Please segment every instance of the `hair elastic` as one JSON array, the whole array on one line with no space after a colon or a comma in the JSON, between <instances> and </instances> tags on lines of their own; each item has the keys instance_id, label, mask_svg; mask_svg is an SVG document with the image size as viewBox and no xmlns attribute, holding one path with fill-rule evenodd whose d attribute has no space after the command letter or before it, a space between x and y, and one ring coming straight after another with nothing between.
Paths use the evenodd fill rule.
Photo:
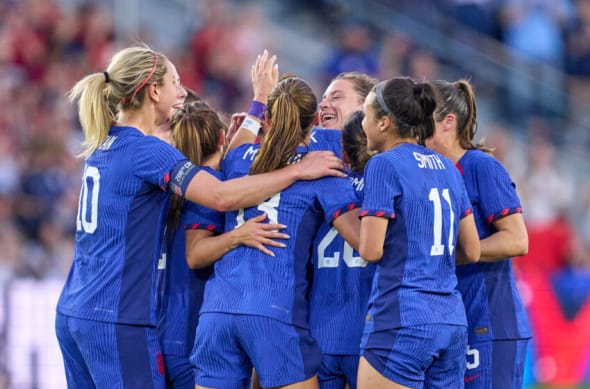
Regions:
<instances>
[{"instance_id":1,"label":"hair elastic","mask_svg":"<svg viewBox=\"0 0 590 389\"><path fill-rule=\"evenodd\" d=\"M379 105L381 109L383 109L387 114L392 115L391 111L390 110L387 106L383 98L382 91L383 86L385 82L386 81L382 81L377 84L375 88L375 92L377 99Z\"/></svg>"},{"instance_id":2,"label":"hair elastic","mask_svg":"<svg viewBox=\"0 0 590 389\"><path fill-rule=\"evenodd\" d=\"M154 60L153 66L149 74L148 75L140 85L136 88L132 94L126 97L122 100L121 101L121 105L123 105L129 101L142 89L152 76L154 73L156 69L157 63L157 56L156 52L152 52Z\"/></svg>"},{"instance_id":3,"label":"hair elastic","mask_svg":"<svg viewBox=\"0 0 590 389\"><path fill-rule=\"evenodd\" d=\"M110 80L109 75L107 71L103 71L103 74L105 79L105 83L109 83Z\"/></svg>"}]
</instances>

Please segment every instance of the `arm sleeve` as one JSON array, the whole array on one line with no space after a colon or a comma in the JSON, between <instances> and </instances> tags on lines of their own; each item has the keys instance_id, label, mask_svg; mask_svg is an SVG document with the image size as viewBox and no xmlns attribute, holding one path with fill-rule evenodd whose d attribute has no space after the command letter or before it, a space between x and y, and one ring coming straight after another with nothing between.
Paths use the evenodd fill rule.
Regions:
<instances>
[{"instance_id":1,"label":"arm sleeve","mask_svg":"<svg viewBox=\"0 0 590 389\"><path fill-rule=\"evenodd\" d=\"M489 223L501 217L516 213L521 213L522 211L520 200L516 192L516 186L509 176L505 168L494 158L489 158L480 163L480 168L477 175L477 184L479 188L480 204L481 208Z\"/></svg>"},{"instance_id":2,"label":"arm sleeve","mask_svg":"<svg viewBox=\"0 0 590 389\"><path fill-rule=\"evenodd\" d=\"M395 168L381 155L376 155L370 159L365 168L365 183L364 198L360 213L360 217L369 216L374 216L383 217L391 219L395 219L395 198L401 195L401 189Z\"/></svg>"}]
</instances>

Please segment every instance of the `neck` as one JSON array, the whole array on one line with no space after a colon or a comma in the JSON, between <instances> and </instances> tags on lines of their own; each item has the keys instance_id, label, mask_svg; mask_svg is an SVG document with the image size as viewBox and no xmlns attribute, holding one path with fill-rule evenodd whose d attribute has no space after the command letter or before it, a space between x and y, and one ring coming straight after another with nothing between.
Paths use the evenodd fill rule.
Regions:
<instances>
[{"instance_id":1,"label":"neck","mask_svg":"<svg viewBox=\"0 0 590 389\"><path fill-rule=\"evenodd\" d=\"M156 125L155 114L152 110L146 109L144 104L139 110L130 110L120 111L117 118L117 125L124 126L128 126L136 128L140 131L145 135L152 135L157 127Z\"/></svg>"},{"instance_id":2,"label":"neck","mask_svg":"<svg viewBox=\"0 0 590 389\"><path fill-rule=\"evenodd\" d=\"M417 142L415 138L411 137L406 137L408 138L400 138L392 139L385 149L388 150L392 149L400 145L405 144L417 144Z\"/></svg>"}]
</instances>

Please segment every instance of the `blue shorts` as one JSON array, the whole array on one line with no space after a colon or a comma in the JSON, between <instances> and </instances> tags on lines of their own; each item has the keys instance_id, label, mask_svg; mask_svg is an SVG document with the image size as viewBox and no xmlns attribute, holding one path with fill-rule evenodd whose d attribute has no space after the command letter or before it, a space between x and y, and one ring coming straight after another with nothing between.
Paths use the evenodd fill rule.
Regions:
<instances>
[{"instance_id":1,"label":"blue shorts","mask_svg":"<svg viewBox=\"0 0 590 389\"><path fill-rule=\"evenodd\" d=\"M465 357L465 352L467 345L467 328L462 326L439 324L429 324L419 326L405 327L393 330L369 333L364 333L361 342L361 355L367 360L370 365L388 379L396 383L417 389L425 387L432 389L439 388L443 389L464 387Z\"/></svg>"},{"instance_id":2,"label":"blue shorts","mask_svg":"<svg viewBox=\"0 0 590 389\"><path fill-rule=\"evenodd\" d=\"M345 387L347 383L350 389L355 389L357 385L357 375L360 355L345 355L323 354L320 368L318 374L319 389L341 389Z\"/></svg>"},{"instance_id":3,"label":"blue shorts","mask_svg":"<svg viewBox=\"0 0 590 389\"><path fill-rule=\"evenodd\" d=\"M169 354L164 354L166 370L166 381L167 387L178 389L194 389L194 372L188 356L180 356Z\"/></svg>"},{"instance_id":4,"label":"blue shorts","mask_svg":"<svg viewBox=\"0 0 590 389\"><path fill-rule=\"evenodd\" d=\"M197 329L194 348L191 355L191 361L195 368L195 384L202 386L216 388L243 388L250 378L254 366L262 387L272 387L283 386L306 380L316 375L321 361L321 352L316 342L310 335L309 330L296 327L277 320L261 316L218 313L203 313L200 317Z\"/></svg>"},{"instance_id":5,"label":"blue shorts","mask_svg":"<svg viewBox=\"0 0 590 389\"><path fill-rule=\"evenodd\" d=\"M499 340L480 342L468 345L467 354L467 367L464 379L466 389L490 389L494 388L511 389L520 389L523 385L523 378L527 347L529 342L528 338L521 340Z\"/></svg>"},{"instance_id":6,"label":"blue shorts","mask_svg":"<svg viewBox=\"0 0 590 389\"><path fill-rule=\"evenodd\" d=\"M155 327L135 326L74 318L57 313L56 318L56 332L64 363L68 388L129 388L133 387L152 388L165 388L165 374L164 363L160 348L158 333Z\"/></svg>"}]
</instances>

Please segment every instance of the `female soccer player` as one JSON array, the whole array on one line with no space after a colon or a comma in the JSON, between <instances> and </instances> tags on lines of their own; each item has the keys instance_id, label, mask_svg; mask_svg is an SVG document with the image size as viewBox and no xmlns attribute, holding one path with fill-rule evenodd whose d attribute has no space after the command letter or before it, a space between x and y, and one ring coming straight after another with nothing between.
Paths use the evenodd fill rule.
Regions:
<instances>
[{"instance_id":1,"label":"female soccer player","mask_svg":"<svg viewBox=\"0 0 590 389\"><path fill-rule=\"evenodd\" d=\"M356 388L358 366L359 362L360 344L375 266L363 260L355 249L348 244L329 223L322 223L314 240L312 262L314 268L312 285L310 293L310 322L311 334L317 341L322 351L322 361L318 374L319 388L344 388L346 384L351 389ZM343 156L348 166L349 177L355 189L359 202L362 202L364 183L363 173L365 165L372 154L367 147L367 140L362 128L363 111L357 111L349 115L341 131ZM339 196L338 192L332 191L332 196Z\"/></svg>"},{"instance_id":2,"label":"female soccer player","mask_svg":"<svg viewBox=\"0 0 590 389\"><path fill-rule=\"evenodd\" d=\"M468 326L467 368L465 378L465 387L476 389L507 388L521 388L527 345L531 336L526 313L517 288L512 270L511 257L525 255L528 248L528 236L522 213L521 203L515 189L515 185L505 168L491 155L491 150L482 145L473 144L476 131L476 102L473 89L467 79L454 82L438 81L432 83L437 90L438 102L434 115L436 129L432 137L426 139L426 145L449 158L462 174L471 203L480 239L481 249L480 263L457 267L458 287L466 307Z\"/></svg>"},{"instance_id":3,"label":"female soccer player","mask_svg":"<svg viewBox=\"0 0 590 389\"><path fill-rule=\"evenodd\" d=\"M56 331L64 359L67 379L70 385L82 387L112 387L123 386L164 387L164 372L156 325L156 275L167 202L167 191L173 191L197 203L223 211L256 204L301 179L313 179L326 175L344 175L336 169L342 164L335 156L324 153L310 154L299 163L274 172L223 182L189 162L178 150L151 135L157 126L168 119L174 106L181 104L186 95L174 66L165 56L146 47L131 47L116 53L105 72L92 74L79 81L70 92L71 99L79 99L79 117L85 136L83 156L85 161L77 220L77 229L73 262L57 306Z\"/></svg>"},{"instance_id":4,"label":"female soccer player","mask_svg":"<svg viewBox=\"0 0 590 389\"><path fill-rule=\"evenodd\" d=\"M264 223L265 214L249 220L240 227L224 233L224 213L213 210L188 201L184 201L180 196L172 195L163 248L165 253L160 260L159 268L164 275L164 315L158 324L161 335L163 356L165 361L167 385L177 389L194 388L194 374L189 358L193 346L200 307L202 302L205 283L212 272L211 264L227 252L241 244L257 248L266 253L272 254L264 245L282 247L284 244L270 239L287 238L285 234L276 231L285 227L278 224ZM225 125L214 111L203 101L186 103L172 115L170 142L194 164L220 179L222 175L219 167L224 146Z\"/></svg>"},{"instance_id":5,"label":"female soccer player","mask_svg":"<svg viewBox=\"0 0 590 389\"><path fill-rule=\"evenodd\" d=\"M476 262L479 257L479 241L469 202L461 176L450 160L419 144L434 132L433 112L436 104L433 89L429 84L416 82L409 78L394 78L377 84L365 100L363 125L369 148L380 153L370 159L365 169L365 194L361 211L361 238L359 251L363 259L377 263L361 346L358 379L358 388L462 388L467 338L465 310L460 295L456 289L455 263Z\"/></svg>"},{"instance_id":6,"label":"female soccer player","mask_svg":"<svg viewBox=\"0 0 590 389\"><path fill-rule=\"evenodd\" d=\"M191 361L196 366L196 387L240 387L249 379L253 365L263 387L313 388L317 386L315 375L320 364L321 352L309 332L306 271L312 238L319 223L324 219L331 220L335 227L355 246L358 236L357 200L350 181L345 178L326 178L311 182L295 184L254 207L227 213L225 230L230 230L262 212L266 213L271 222L284 224L290 237L285 248L271 248L275 256L270 258L257 250L242 246L228 253L214 265L214 273L207 284ZM311 130L317 118L317 100L308 84L299 78L287 78L276 84L269 97L266 118L268 128L260 145L246 144L231 150L222 163L222 170L228 179L246 174L259 175L295 163L306 154ZM341 192L339 196L332 196L333 191Z\"/></svg>"}]
</instances>

